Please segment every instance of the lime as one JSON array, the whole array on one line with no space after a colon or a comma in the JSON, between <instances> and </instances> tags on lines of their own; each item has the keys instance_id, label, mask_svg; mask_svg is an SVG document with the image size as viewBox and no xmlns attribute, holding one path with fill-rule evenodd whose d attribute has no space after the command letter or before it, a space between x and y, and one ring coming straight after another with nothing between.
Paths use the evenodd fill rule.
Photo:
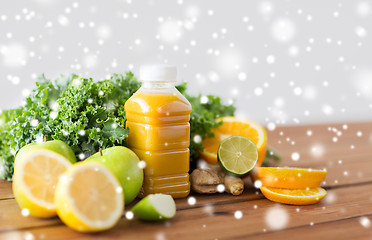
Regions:
<instances>
[{"instance_id":1,"label":"lime","mask_svg":"<svg viewBox=\"0 0 372 240\"><path fill-rule=\"evenodd\" d=\"M258 158L258 151L256 146L249 138L241 136L232 136L223 140L220 145L217 154L218 161L224 170L234 175L241 176L246 174L252 170L255 166L257 162Z\"/></svg>"},{"instance_id":2,"label":"lime","mask_svg":"<svg viewBox=\"0 0 372 240\"><path fill-rule=\"evenodd\" d=\"M156 221L169 219L175 216L176 212L176 206L174 200L171 195L161 194L150 194L144 198L131 209L131 210L135 216L142 220L151 221Z\"/></svg>"}]
</instances>

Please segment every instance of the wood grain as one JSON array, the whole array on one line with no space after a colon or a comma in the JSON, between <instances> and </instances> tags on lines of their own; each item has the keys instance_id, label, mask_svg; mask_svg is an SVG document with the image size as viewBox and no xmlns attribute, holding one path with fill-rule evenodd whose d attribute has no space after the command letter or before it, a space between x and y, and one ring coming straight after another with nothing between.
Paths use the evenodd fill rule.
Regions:
<instances>
[{"instance_id":1,"label":"wood grain","mask_svg":"<svg viewBox=\"0 0 372 240\"><path fill-rule=\"evenodd\" d=\"M289 239L313 240L316 239L334 239L336 235L338 238L337 239L372 239L372 228L362 225L363 218L366 218L370 221L372 221L372 215L366 215L368 216L356 217L329 222L316 224L312 226L306 226L296 227L280 231L268 233L262 233L254 235L250 235L249 238L251 240L255 240L264 239L268 240ZM247 236L241 236L231 239L247 239Z\"/></svg>"},{"instance_id":2,"label":"wood grain","mask_svg":"<svg viewBox=\"0 0 372 240\"><path fill-rule=\"evenodd\" d=\"M46 226L57 223L60 223L60 221L57 217L52 219L42 219L36 218L29 216L25 217L21 214L21 210L20 208L14 199L0 200L0 210L1 208L0 217L0 231L9 231L7 230L26 228L38 226Z\"/></svg>"},{"instance_id":3,"label":"wood grain","mask_svg":"<svg viewBox=\"0 0 372 240\"><path fill-rule=\"evenodd\" d=\"M189 205L186 199L176 199L177 209L177 214L175 218L166 222L154 223L143 222L138 220L128 220L123 217L114 228L106 232L95 234L80 234L69 229L57 218L43 220L30 217L22 217L20 209L13 198L10 182L0 181L0 239L109 239L113 238L142 239L281 239L361 239L370 239L372 235L372 225L368 228L362 226L359 221L361 216L367 216L372 222L372 122L347 124L347 129L342 128L344 124L330 124L284 127L278 127L273 131L268 132L269 145L279 151L283 157L281 166L307 167L314 168L327 168L328 173L324 185L328 191L327 197L318 204L306 206L294 206L278 204L265 199L257 190L253 188L248 177L246 181L246 189L243 195L235 197L225 194L206 195L192 194L196 201L195 205ZM288 223L278 229L274 228L282 216L288 216ZM269 218L275 222L270 225L265 219L273 209L279 211L279 215ZM290 156L294 152L300 153L299 161L293 161ZM241 211L243 215L242 219L236 219L233 214L237 211ZM311 131L312 135L308 136L306 131ZM337 142L332 141L337 136Z\"/></svg>"},{"instance_id":4,"label":"wood grain","mask_svg":"<svg viewBox=\"0 0 372 240\"><path fill-rule=\"evenodd\" d=\"M346 155L352 155L371 152L370 150L372 146L372 122L360 123L347 124L347 129L343 129L343 124L330 124L303 126L281 127L276 128L275 131L268 131L268 144L278 150L284 158L282 163L286 164L295 162L291 160L291 155L294 151L300 153L300 159L295 163L314 161L327 162L329 157L342 159ZM311 136L306 135L308 131L311 131ZM332 141L334 137L337 137L337 142ZM358 132L361 132L362 136L358 136ZM337 136L339 131L342 136ZM333 131L332 129L336 129L338 131ZM355 146L352 150L351 146Z\"/></svg>"},{"instance_id":5,"label":"wood grain","mask_svg":"<svg viewBox=\"0 0 372 240\"><path fill-rule=\"evenodd\" d=\"M14 197L12 192L11 183L12 182L3 181L5 180L0 180L0 200L5 199L13 198Z\"/></svg>"},{"instance_id":6,"label":"wood grain","mask_svg":"<svg viewBox=\"0 0 372 240\"><path fill-rule=\"evenodd\" d=\"M129 238L144 239L155 238L158 233L170 239L225 239L237 237L241 237L278 230L274 227L282 225L274 221L272 224L268 224L266 217L271 216L271 219L275 218L279 219L287 217L289 222L281 227L285 228L305 227L310 227L311 223L318 224L372 214L372 191L365 191L372 188L372 184L365 184L365 185L332 189L324 200L316 205L300 206L281 205L264 199L217 205L210 204L202 207L181 210L177 212L177 216L170 221L162 223L148 223L135 220L131 220L121 219L117 226L104 234L93 235L105 237L125 236ZM62 236L69 239L78 239L84 235L75 232L62 225L56 225L53 219L47 227L28 228L21 230L17 230L17 233L24 234L28 232L36 236L42 234L48 239L53 237L57 232ZM7 238L15 233L2 231L0 237ZM240 219L236 219L234 216L235 211L241 211L244 216ZM270 216L270 211L274 211L274 215ZM275 211L280 212L275 214Z\"/></svg>"}]
</instances>

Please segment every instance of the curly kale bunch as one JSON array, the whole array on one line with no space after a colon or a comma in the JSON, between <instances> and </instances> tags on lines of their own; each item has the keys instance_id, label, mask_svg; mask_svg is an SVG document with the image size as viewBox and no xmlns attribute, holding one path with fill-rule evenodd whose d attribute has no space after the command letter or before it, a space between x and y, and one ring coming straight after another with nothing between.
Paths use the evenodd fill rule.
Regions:
<instances>
[{"instance_id":1,"label":"curly kale bunch","mask_svg":"<svg viewBox=\"0 0 372 240\"><path fill-rule=\"evenodd\" d=\"M42 75L36 84L36 87L26 99L24 106L15 109L3 111L1 115L0 134L0 177L8 180L12 179L14 156L25 145L32 142L42 141L45 135L48 140L55 139L62 140L71 146L78 158L83 159L97 152L99 148L105 148L117 145L125 145L125 139L128 135L129 130L125 128L125 119L124 102L140 87L140 83L134 78L132 72L125 75L116 74L107 80L95 82L90 78L80 78L76 75L61 77L53 81L47 79Z\"/></svg>"}]
</instances>

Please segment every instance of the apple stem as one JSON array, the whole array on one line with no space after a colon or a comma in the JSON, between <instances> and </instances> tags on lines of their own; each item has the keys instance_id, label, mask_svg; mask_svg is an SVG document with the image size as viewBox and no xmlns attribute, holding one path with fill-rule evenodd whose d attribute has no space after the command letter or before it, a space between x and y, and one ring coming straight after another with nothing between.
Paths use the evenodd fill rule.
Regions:
<instances>
[{"instance_id":1,"label":"apple stem","mask_svg":"<svg viewBox=\"0 0 372 240\"><path fill-rule=\"evenodd\" d=\"M47 135L44 135L44 142L47 142Z\"/></svg>"},{"instance_id":2,"label":"apple stem","mask_svg":"<svg viewBox=\"0 0 372 240\"><path fill-rule=\"evenodd\" d=\"M100 147L99 151L101 156L103 156L102 149Z\"/></svg>"}]
</instances>

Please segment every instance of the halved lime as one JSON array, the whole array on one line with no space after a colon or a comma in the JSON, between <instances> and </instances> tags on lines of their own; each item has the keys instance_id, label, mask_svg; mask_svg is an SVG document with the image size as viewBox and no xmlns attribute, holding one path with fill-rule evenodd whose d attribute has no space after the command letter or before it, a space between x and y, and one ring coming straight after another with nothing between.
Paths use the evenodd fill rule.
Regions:
<instances>
[{"instance_id":1,"label":"halved lime","mask_svg":"<svg viewBox=\"0 0 372 240\"><path fill-rule=\"evenodd\" d=\"M251 171L255 166L257 162L258 156L258 151L256 146L249 138L241 136L232 136L223 140L220 145L217 154L218 161L224 170L230 173L235 175L240 176L244 175Z\"/></svg>"},{"instance_id":2,"label":"halved lime","mask_svg":"<svg viewBox=\"0 0 372 240\"><path fill-rule=\"evenodd\" d=\"M174 199L170 195L162 194L150 194L144 198L134 206L131 210L135 216L142 220L151 221L156 221L169 219L175 216L176 212L176 207Z\"/></svg>"}]
</instances>

